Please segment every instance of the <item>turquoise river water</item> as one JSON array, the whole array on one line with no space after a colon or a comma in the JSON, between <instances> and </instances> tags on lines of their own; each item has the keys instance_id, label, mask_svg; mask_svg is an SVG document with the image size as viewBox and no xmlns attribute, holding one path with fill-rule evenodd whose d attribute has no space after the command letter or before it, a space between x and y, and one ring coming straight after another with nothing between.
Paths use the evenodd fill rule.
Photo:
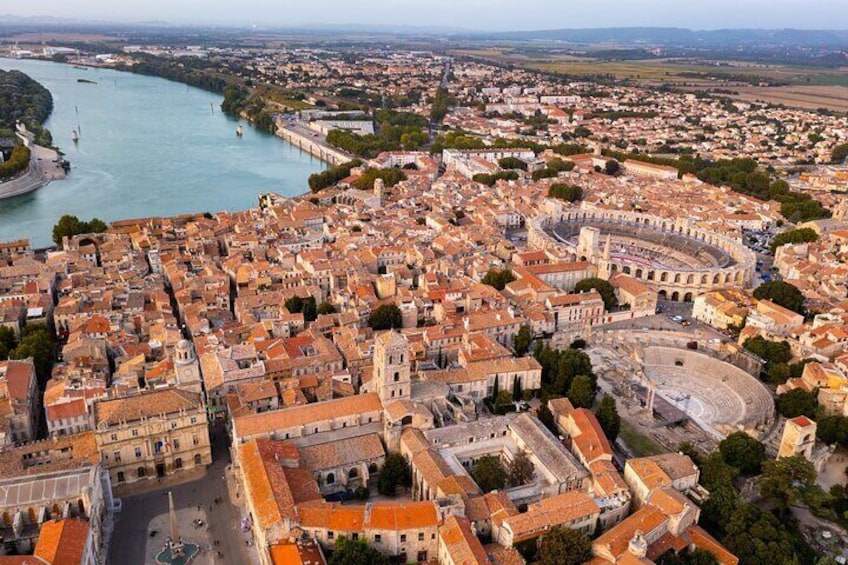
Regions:
<instances>
[{"instance_id":1,"label":"turquoise river water","mask_svg":"<svg viewBox=\"0 0 848 565\"><path fill-rule=\"evenodd\" d=\"M220 111L221 96L167 80L104 69L82 69L49 61L0 59L0 70L20 69L52 91L54 110L47 124L55 143L65 154L73 169L65 180L56 181L32 193L0 201L0 241L29 237L34 246L51 245L51 228L62 214L74 214L85 220L95 216L107 221L128 218L243 209L256 206L258 193L271 191L290 196L308 191L307 176L326 167L323 163L279 138L243 124L243 137L235 136L237 121ZM72 131L80 127L79 143L72 142ZM81 83L76 79L87 79L98 84Z\"/></svg>"}]
</instances>

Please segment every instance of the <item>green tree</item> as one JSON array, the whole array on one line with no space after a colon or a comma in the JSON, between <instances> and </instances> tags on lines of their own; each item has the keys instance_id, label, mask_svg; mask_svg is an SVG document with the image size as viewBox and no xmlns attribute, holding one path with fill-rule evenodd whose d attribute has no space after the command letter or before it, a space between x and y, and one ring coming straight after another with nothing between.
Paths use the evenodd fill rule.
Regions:
<instances>
[{"instance_id":1,"label":"green tree","mask_svg":"<svg viewBox=\"0 0 848 565\"><path fill-rule=\"evenodd\" d=\"M570 202L576 202L582 200L583 196L583 192L582 188L576 185L561 183L555 183L550 186L548 193L548 197L562 200Z\"/></svg>"},{"instance_id":2,"label":"green tree","mask_svg":"<svg viewBox=\"0 0 848 565\"><path fill-rule=\"evenodd\" d=\"M739 431L731 434L719 443L719 450L722 456L727 463L737 468L743 474L749 476L757 475L761 472L763 462L765 459L765 447L761 442L743 432Z\"/></svg>"},{"instance_id":3,"label":"green tree","mask_svg":"<svg viewBox=\"0 0 848 565\"><path fill-rule=\"evenodd\" d=\"M88 223L88 228L86 231L89 233L101 233L105 232L108 228L105 222L94 216Z\"/></svg>"},{"instance_id":4,"label":"green tree","mask_svg":"<svg viewBox=\"0 0 848 565\"><path fill-rule=\"evenodd\" d=\"M831 158L832 162L836 164L840 164L844 163L847 158L848 160L848 143L846 143L835 146L832 151Z\"/></svg>"},{"instance_id":5,"label":"green tree","mask_svg":"<svg viewBox=\"0 0 848 565\"><path fill-rule=\"evenodd\" d=\"M532 331L529 325L524 324L520 327L514 341L514 351L516 356L523 356L529 351L533 338Z\"/></svg>"},{"instance_id":6,"label":"green tree","mask_svg":"<svg viewBox=\"0 0 848 565\"><path fill-rule=\"evenodd\" d=\"M383 304L370 314L368 320L368 326L375 330L397 329L403 326L402 314L399 308L394 304Z\"/></svg>"},{"instance_id":7,"label":"green tree","mask_svg":"<svg viewBox=\"0 0 848 565\"><path fill-rule=\"evenodd\" d=\"M481 282L486 285L491 286L497 290L502 291L508 283L512 282L516 279L513 273L510 269L496 270L492 269L482 278Z\"/></svg>"},{"instance_id":8,"label":"green tree","mask_svg":"<svg viewBox=\"0 0 848 565\"><path fill-rule=\"evenodd\" d=\"M705 502L702 507L702 522L712 533L723 534L728 523L741 502L741 497L739 491L731 484L722 484L715 488L710 490L710 496Z\"/></svg>"},{"instance_id":9,"label":"green tree","mask_svg":"<svg viewBox=\"0 0 848 565\"><path fill-rule=\"evenodd\" d=\"M615 399L610 394L604 394L595 412L595 414L602 429L610 442L614 442L620 432L621 424L621 419L617 411Z\"/></svg>"},{"instance_id":10,"label":"green tree","mask_svg":"<svg viewBox=\"0 0 848 565\"><path fill-rule=\"evenodd\" d=\"M399 453L391 453L387 456L378 476L377 488L379 493L386 496L394 496L398 487L407 487L411 486L411 471L407 460Z\"/></svg>"},{"instance_id":11,"label":"green tree","mask_svg":"<svg viewBox=\"0 0 848 565\"><path fill-rule=\"evenodd\" d=\"M546 404L543 403L537 410L537 417L540 421L543 424L553 433L558 435L559 433L556 426L555 421L553 414Z\"/></svg>"},{"instance_id":12,"label":"green tree","mask_svg":"<svg viewBox=\"0 0 848 565\"><path fill-rule=\"evenodd\" d=\"M612 176L616 175L621 169L619 162L613 159L606 161L604 171L606 175Z\"/></svg>"},{"instance_id":13,"label":"green tree","mask_svg":"<svg viewBox=\"0 0 848 565\"><path fill-rule=\"evenodd\" d=\"M817 423L816 435L820 440L829 445L839 444L844 446L848 445L848 418L841 415L833 415L820 419Z\"/></svg>"},{"instance_id":14,"label":"green tree","mask_svg":"<svg viewBox=\"0 0 848 565\"><path fill-rule=\"evenodd\" d=\"M327 315L336 313L336 308L331 302L324 301L318 305L317 312L318 315Z\"/></svg>"},{"instance_id":15,"label":"green tree","mask_svg":"<svg viewBox=\"0 0 848 565\"><path fill-rule=\"evenodd\" d=\"M349 176L352 169L363 164L361 160L355 159L324 171L320 173L316 173L309 176L308 183L311 191L315 193L334 185L343 179Z\"/></svg>"},{"instance_id":16,"label":"green tree","mask_svg":"<svg viewBox=\"0 0 848 565\"><path fill-rule=\"evenodd\" d=\"M287 310L291 313L302 313L304 308L305 301L302 297L298 296L293 296L285 300L284 305Z\"/></svg>"},{"instance_id":17,"label":"green tree","mask_svg":"<svg viewBox=\"0 0 848 565\"><path fill-rule=\"evenodd\" d=\"M53 241L59 246L62 242L63 237L72 237L76 235L91 233L101 233L106 231L108 227L101 219L94 218L90 221L81 221L78 217L71 215L63 215L54 226L52 232Z\"/></svg>"},{"instance_id":18,"label":"green tree","mask_svg":"<svg viewBox=\"0 0 848 565\"><path fill-rule=\"evenodd\" d=\"M524 161L520 159L513 157L506 157L502 158L498 161L498 165L503 169L515 169L519 170L526 171L529 165Z\"/></svg>"},{"instance_id":19,"label":"green tree","mask_svg":"<svg viewBox=\"0 0 848 565\"><path fill-rule=\"evenodd\" d=\"M762 378L774 384L779 384L783 382L790 376L794 376L794 372L798 369L803 370L803 366L798 367L799 363L791 366L787 363L792 357L791 349L787 341L783 341L779 342L768 340L759 335L755 337L748 339L744 342L744 348L749 351L760 357L766 362L763 368Z\"/></svg>"},{"instance_id":20,"label":"green tree","mask_svg":"<svg viewBox=\"0 0 848 565\"><path fill-rule=\"evenodd\" d=\"M678 553L673 549L668 551L659 557L656 561L656 565L718 565L718 562L712 553L704 549L698 548L691 551L685 550Z\"/></svg>"},{"instance_id":21,"label":"green tree","mask_svg":"<svg viewBox=\"0 0 848 565\"><path fill-rule=\"evenodd\" d=\"M800 388L797 388L777 396L776 405L779 413L787 418L794 418L798 416L804 415L810 418L815 418L818 406L816 395Z\"/></svg>"},{"instance_id":22,"label":"green tree","mask_svg":"<svg viewBox=\"0 0 848 565\"><path fill-rule=\"evenodd\" d=\"M515 407L512 394L507 390L502 390L498 392L493 404L493 410L495 414L502 415L514 411Z\"/></svg>"},{"instance_id":23,"label":"green tree","mask_svg":"<svg viewBox=\"0 0 848 565\"><path fill-rule=\"evenodd\" d=\"M376 168L370 168L365 170L361 176L357 180L353 182L353 186L358 189L368 191L373 190L375 179L382 179L386 188L392 187L402 181L407 179L406 174L401 169L395 168L388 168L384 169Z\"/></svg>"},{"instance_id":24,"label":"green tree","mask_svg":"<svg viewBox=\"0 0 848 565\"><path fill-rule=\"evenodd\" d=\"M507 468L508 476L507 482L508 486L513 487L527 484L533 479L534 473L534 466L532 462L525 451L521 450L515 456L509 464Z\"/></svg>"},{"instance_id":25,"label":"green tree","mask_svg":"<svg viewBox=\"0 0 848 565\"><path fill-rule=\"evenodd\" d=\"M30 324L23 329L19 344L9 354L9 358L19 360L32 358L40 385L44 383L50 378L54 357L54 344L50 332L44 324Z\"/></svg>"},{"instance_id":26,"label":"green tree","mask_svg":"<svg viewBox=\"0 0 848 565\"><path fill-rule=\"evenodd\" d=\"M746 565L796 565L802 561L791 535L780 520L771 513L763 511L751 504L741 503L733 513L726 527L727 534L721 539L723 545L740 559L740 562Z\"/></svg>"},{"instance_id":27,"label":"green tree","mask_svg":"<svg viewBox=\"0 0 848 565\"><path fill-rule=\"evenodd\" d=\"M800 229L789 230L779 234L774 237L770 245L771 252L774 253L778 247L787 244L801 243L808 242L813 242L818 240L818 234L811 228L802 228Z\"/></svg>"},{"instance_id":28,"label":"green tree","mask_svg":"<svg viewBox=\"0 0 848 565\"><path fill-rule=\"evenodd\" d=\"M499 457L494 455L490 455L482 457L476 461L472 467L471 475L477 484L484 493L502 489L506 486L508 477L508 472L501 462Z\"/></svg>"},{"instance_id":29,"label":"green tree","mask_svg":"<svg viewBox=\"0 0 848 565\"><path fill-rule=\"evenodd\" d=\"M591 377L584 375L578 375L573 380L569 389L567 396L573 405L578 408L591 408L594 401L595 391L595 386Z\"/></svg>"},{"instance_id":30,"label":"green tree","mask_svg":"<svg viewBox=\"0 0 848 565\"><path fill-rule=\"evenodd\" d=\"M754 297L760 300L769 300L777 304L800 314L804 314L804 297L798 288L791 284L783 281L772 281L761 285L754 290Z\"/></svg>"},{"instance_id":31,"label":"green tree","mask_svg":"<svg viewBox=\"0 0 848 565\"><path fill-rule=\"evenodd\" d=\"M9 354L16 347L16 339L14 331L10 328L5 326L0 326L0 361L8 359Z\"/></svg>"},{"instance_id":32,"label":"green tree","mask_svg":"<svg viewBox=\"0 0 848 565\"><path fill-rule=\"evenodd\" d=\"M590 538L580 531L561 526L557 526L550 529L542 539L540 547L540 564L545 565L581 565L592 559L592 544Z\"/></svg>"},{"instance_id":33,"label":"green tree","mask_svg":"<svg viewBox=\"0 0 848 565\"><path fill-rule=\"evenodd\" d=\"M316 302L314 296L310 296L303 304L303 310L304 320L308 322L312 322L316 319L318 314Z\"/></svg>"},{"instance_id":34,"label":"green tree","mask_svg":"<svg viewBox=\"0 0 848 565\"><path fill-rule=\"evenodd\" d=\"M62 215L56 225L54 225L52 232L53 241L58 245L62 244L63 237L71 237L80 233L82 233L82 222L76 216L70 215Z\"/></svg>"},{"instance_id":35,"label":"green tree","mask_svg":"<svg viewBox=\"0 0 848 565\"><path fill-rule=\"evenodd\" d=\"M765 462L761 479L759 483L760 494L771 501L783 512L804 498L811 487L815 484L816 472L811 462L801 455L795 455Z\"/></svg>"},{"instance_id":36,"label":"green tree","mask_svg":"<svg viewBox=\"0 0 848 565\"><path fill-rule=\"evenodd\" d=\"M709 490L717 488L721 485L732 485L739 473L739 470L726 462L720 451L712 453L701 461L699 466L701 473L700 482Z\"/></svg>"},{"instance_id":37,"label":"green tree","mask_svg":"<svg viewBox=\"0 0 848 565\"><path fill-rule=\"evenodd\" d=\"M592 290L596 290L601 296L604 302L605 309L610 310L618 305L618 300L615 294L614 289L608 281L596 277L592 277L581 280L575 285L574 292L584 292Z\"/></svg>"},{"instance_id":38,"label":"green tree","mask_svg":"<svg viewBox=\"0 0 848 565\"><path fill-rule=\"evenodd\" d=\"M349 540L344 536L340 536L336 542L335 547L329 560L329 565L390 565L390 560L377 550L369 546L365 540Z\"/></svg>"}]
</instances>

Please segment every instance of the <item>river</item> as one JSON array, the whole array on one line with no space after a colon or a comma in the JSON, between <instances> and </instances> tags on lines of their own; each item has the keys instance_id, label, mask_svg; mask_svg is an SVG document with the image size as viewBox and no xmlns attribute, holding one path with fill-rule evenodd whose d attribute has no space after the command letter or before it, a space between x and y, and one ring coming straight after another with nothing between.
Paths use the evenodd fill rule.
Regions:
<instances>
[{"instance_id":1,"label":"river","mask_svg":"<svg viewBox=\"0 0 848 565\"><path fill-rule=\"evenodd\" d=\"M168 80L105 69L80 69L60 63L0 58L0 70L19 69L51 90L55 109L46 124L53 136L53 142L64 152L72 167L66 179L52 183L32 193L0 201L0 241L28 237L34 246L51 245L51 228L62 214L73 214L86 221L95 215L105 221L129 218L244 209L256 206L258 193L271 191L290 196L308 191L307 176L324 169L326 165L279 138L244 124L242 138L235 136L237 121L220 111L221 96ZM79 126L81 132L78 143L72 143L71 132ZM76 79L87 79L98 84L81 83Z\"/></svg>"}]
</instances>

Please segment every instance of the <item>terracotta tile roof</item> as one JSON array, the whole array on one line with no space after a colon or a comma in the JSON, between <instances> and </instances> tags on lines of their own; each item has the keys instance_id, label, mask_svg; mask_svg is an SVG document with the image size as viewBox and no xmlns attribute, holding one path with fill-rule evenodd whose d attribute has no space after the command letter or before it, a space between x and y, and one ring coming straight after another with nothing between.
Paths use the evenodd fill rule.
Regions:
<instances>
[{"instance_id":1,"label":"terracotta tile roof","mask_svg":"<svg viewBox=\"0 0 848 565\"><path fill-rule=\"evenodd\" d=\"M314 528L325 529L335 532L362 532L364 528L365 516L365 506L348 506L316 500L299 506L298 511L299 524L304 528Z\"/></svg>"},{"instance_id":2,"label":"terracotta tile roof","mask_svg":"<svg viewBox=\"0 0 848 565\"><path fill-rule=\"evenodd\" d=\"M302 502L322 499L318 486L313 477L311 470L299 467L299 457L296 447L290 442L260 439L247 442L240 446L239 453L247 494L252 500L258 525L265 530L285 519L295 520L297 514L296 505Z\"/></svg>"},{"instance_id":3,"label":"terracotta tile roof","mask_svg":"<svg viewBox=\"0 0 848 565\"><path fill-rule=\"evenodd\" d=\"M739 559L722 545L701 527L695 524L688 530L689 536L693 544L697 547L708 551L712 553L719 565L738 565Z\"/></svg>"},{"instance_id":4,"label":"terracotta tile roof","mask_svg":"<svg viewBox=\"0 0 848 565\"><path fill-rule=\"evenodd\" d=\"M493 491L481 496L470 498L466 503L466 516L471 520L475 522L481 522L485 520L491 520L492 524L499 525L507 518L519 514L518 510L509 498L504 492Z\"/></svg>"},{"instance_id":5,"label":"terracotta tile roof","mask_svg":"<svg viewBox=\"0 0 848 565\"><path fill-rule=\"evenodd\" d=\"M68 401L45 406L47 420L56 420L76 418L87 413L85 398L76 398Z\"/></svg>"},{"instance_id":6,"label":"terracotta tile roof","mask_svg":"<svg viewBox=\"0 0 848 565\"><path fill-rule=\"evenodd\" d=\"M656 489L650 493L647 500L648 504L655 506L667 516L680 515L687 507L691 509L694 505L690 502L688 498L671 487L668 487L660 489Z\"/></svg>"},{"instance_id":7,"label":"terracotta tile roof","mask_svg":"<svg viewBox=\"0 0 848 565\"><path fill-rule=\"evenodd\" d=\"M378 411L382 411L382 405L377 394L371 393L299 406L284 409L237 417L233 423L235 435L240 438L249 438L269 434L276 430L291 428L323 421L333 418Z\"/></svg>"},{"instance_id":8,"label":"terracotta tile roof","mask_svg":"<svg viewBox=\"0 0 848 565\"><path fill-rule=\"evenodd\" d=\"M593 554L615 559L628 552L628 544L638 529L645 537L663 526L668 519L660 510L653 506L648 505L641 508L636 512L597 538L593 543Z\"/></svg>"},{"instance_id":9,"label":"terracotta tile roof","mask_svg":"<svg viewBox=\"0 0 848 565\"><path fill-rule=\"evenodd\" d=\"M484 565L490 563L486 552L481 543L472 530L468 518L451 515L446 518L444 525L438 530L441 540L455 565Z\"/></svg>"},{"instance_id":10,"label":"terracotta tile roof","mask_svg":"<svg viewBox=\"0 0 848 565\"><path fill-rule=\"evenodd\" d=\"M26 443L19 446L7 448L0 459L0 478L9 478L46 473L96 464L100 462L100 453L96 443L95 434L90 431L73 434L63 435L40 441ZM37 465L30 464L36 454L35 460L39 461Z\"/></svg>"},{"instance_id":11,"label":"terracotta tile roof","mask_svg":"<svg viewBox=\"0 0 848 565\"><path fill-rule=\"evenodd\" d=\"M385 456L385 450L378 434L369 434L361 436L300 448L299 452L304 465L315 471L350 465L357 462L380 458Z\"/></svg>"},{"instance_id":12,"label":"terracotta tile roof","mask_svg":"<svg viewBox=\"0 0 848 565\"><path fill-rule=\"evenodd\" d=\"M552 527L560 525L566 525L600 513L600 509L594 500L585 493L580 491L570 491L565 493L544 499L530 506L525 513L512 516L504 520L504 524L512 531L514 541L518 542L537 537Z\"/></svg>"},{"instance_id":13,"label":"terracotta tile roof","mask_svg":"<svg viewBox=\"0 0 848 565\"><path fill-rule=\"evenodd\" d=\"M611 458L613 454L612 449L595 415L590 410L583 408L579 408L572 411L572 417L576 426L580 432L577 436L572 438L573 444L586 462L590 463L600 458Z\"/></svg>"},{"instance_id":14,"label":"terracotta tile roof","mask_svg":"<svg viewBox=\"0 0 848 565\"><path fill-rule=\"evenodd\" d=\"M32 358L28 358L23 360L10 360L0 364L0 369L5 365L5 379L9 396L16 401L27 401L32 380L36 379L35 370Z\"/></svg>"},{"instance_id":15,"label":"terracotta tile roof","mask_svg":"<svg viewBox=\"0 0 848 565\"><path fill-rule=\"evenodd\" d=\"M277 544L270 546L269 550L271 561L273 565L326 565L326 560L318 544L312 540L305 541L298 539L297 541Z\"/></svg>"},{"instance_id":16,"label":"terracotta tile roof","mask_svg":"<svg viewBox=\"0 0 848 565\"><path fill-rule=\"evenodd\" d=\"M438 526L440 521L435 504L429 500L419 502L385 503L375 503L370 505L370 512L365 525L367 529L384 530L399 530L418 529Z\"/></svg>"},{"instance_id":17,"label":"terracotta tile roof","mask_svg":"<svg viewBox=\"0 0 848 565\"><path fill-rule=\"evenodd\" d=\"M95 420L97 425L103 424L114 425L124 422L130 422L158 416L162 414L172 414L181 410L192 411L201 407L201 398L199 394L175 388L168 388L121 398L97 401L94 408Z\"/></svg>"},{"instance_id":18,"label":"terracotta tile roof","mask_svg":"<svg viewBox=\"0 0 848 565\"><path fill-rule=\"evenodd\" d=\"M526 565L526 561L515 548L507 548L497 544L493 543L484 546L484 550L489 557L493 565Z\"/></svg>"},{"instance_id":19,"label":"terracotta tile roof","mask_svg":"<svg viewBox=\"0 0 848 565\"><path fill-rule=\"evenodd\" d=\"M89 526L88 521L77 518L66 518L58 520L52 520L44 523L41 528L34 552L35 556L40 558L51 565L78 565L82 562Z\"/></svg>"}]
</instances>

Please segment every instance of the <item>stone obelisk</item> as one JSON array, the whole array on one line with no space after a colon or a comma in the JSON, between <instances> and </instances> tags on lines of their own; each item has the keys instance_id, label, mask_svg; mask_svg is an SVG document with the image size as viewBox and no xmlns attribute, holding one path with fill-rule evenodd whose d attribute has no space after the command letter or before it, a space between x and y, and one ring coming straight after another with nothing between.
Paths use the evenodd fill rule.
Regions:
<instances>
[{"instance_id":1,"label":"stone obelisk","mask_svg":"<svg viewBox=\"0 0 848 565\"><path fill-rule=\"evenodd\" d=\"M172 560L184 557L185 553L183 544L178 532L177 522L173 499L172 492L168 490L170 530L171 541L170 550Z\"/></svg>"}]
</instances>

